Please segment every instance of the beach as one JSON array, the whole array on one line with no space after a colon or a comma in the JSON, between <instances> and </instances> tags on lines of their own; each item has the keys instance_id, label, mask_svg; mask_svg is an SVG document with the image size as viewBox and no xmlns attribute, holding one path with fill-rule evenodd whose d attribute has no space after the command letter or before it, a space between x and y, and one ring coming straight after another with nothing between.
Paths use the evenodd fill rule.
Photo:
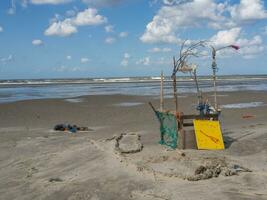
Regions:
<instances>
[{"instance_id":1,"label":"beach","mask_svg":"<svg viewBox=\"0 0 267 200\"><path fill-rule=\"evenodd\" d=\"M94 95L69 98L27 100L0 104L1 125L0 132L0 174L1 178L0 187L0 199L66 199L70 200L77 199L204 199L267 199L267 96L265 91L241 91L239 92L220 92L218 97L219 103L222 107L221 123L226 149L214 151L189 149L181 150L171 150L159 144L160 134L158 121L153 111L147 103L151 101L155 107L159 108L159 100L156 96L120 95ZM186 176L193 172L197 166L204 164L210 161L239 165L250 170L234 176L221 176L205 180L193 181L187 181ZM140 152L125 154L117 152L114 143L114 138L123 133L133 133L139 135L143 147ZM178 97L179 109L185 113L195 114L196 95L191 93L184 93ZM61 123L74 124L80 126L86 126L90 130L73 133L65 131L53 131L54 126ZM172 98L165 98L165 109L174 109L174 104ZM213 98L212 93L206 93L209 99Z\"/></svg>"},{"instance_id":2,"label":"beach","mask_svg":"<svg viewBox=\"0 0 267 200\"><path fill-rule=\"evenodd\" d=\"M267 5L267 0L145 0L0 0L0 187L0 200L267 200Z\"/></svg>"}]
</instances>

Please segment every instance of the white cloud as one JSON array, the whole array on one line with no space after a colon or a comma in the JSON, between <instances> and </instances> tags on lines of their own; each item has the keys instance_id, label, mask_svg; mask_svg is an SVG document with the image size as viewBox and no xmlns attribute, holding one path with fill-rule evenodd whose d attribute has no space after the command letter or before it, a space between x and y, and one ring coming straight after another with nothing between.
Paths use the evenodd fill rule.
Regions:
<instances>
[{"instance_id":1,"label":"white cloud","mask_svg":"<svg viewBox=\"0 0 267 200\"><path fill-rule=\"evenodd\" d=\"M240 51L241 51L241 55L245 58L247 59L251 59L255 58L265 50L266 49L262 46L247 46L243 47Z\"/></svg>"},{"instance_id":2,"label":"white cloud","mask_svg":"<svg viewBox=\"0 0 267 200\"><path fill-rule=\"evenodd\" d=\"M62 65L58 67L56 67L52 70L58 72L71 72L82 71L82 68L78 67L73 67Z\"/></svg>"},{"instance_id":3,"label":"white cloud","mask_svg":"<svg viewBox=\"0 0 267 200\"><path fill-rule=\"evenodd\" d=\"M149 3L150 6L152 6L158 3L161 3L165 5L170 5L168 6L172 5L175 5L176 3L176 5L188 2L189 1L193 1L191 0L150 0Z\"/></svg>"},{"instance_id":4,"label":"white cloud","mask_svg":"<svg viewBox=\"0 0 267 200\"><path fill-rule=\"evenodd\" d=\"M39 39L36 39L32 41L32 44L36 46L39 46L43 44L43 41Z\"/></svg>"},{"instance_id":5,"label":"white cloud","mask_svg":"<svg viewBox=\"0 0 267 200\"><path fill-rule=\"evenodd\" d=\"M182 41L179 38L179 33L190 27L206 27L214 29L227 29L240 26L245 23L250 23L256 20L267 19L267 12L264 7L264 0L240 0L240 3L230 5L230 1L226 1L219 3L223 1L209 0L162 0L162 6L154 17L152 21L148 23L144 32L140 39L143 43L178 43Z\"/></svg>"},{"instance_id":6,"label":"white cloud","mask_svg":"<svg viewBox=\"0 0 267 200\"><path fill-rule=\"evenodd\" d=\"M212 22L223 22L226 18L222 15L225 10L225 4L220 3L218 4L214 3L213 0L194 0L192 1L188 1L185 3L180 4L171 6L163 6L153 18L151 22L147 24L146 29L144 33L140 38L141 41L147 43L157 43L159 42L174 43L181 42L177 36L178 31L183 28L194 27L202 25L203 23Z\"/></svg>"},{"instance_id":7,"label":"white cloud","mask_svg":"<svg viewBox=\"0 0 267 200\"><path fill-rule=\"evenodd\" d=\"M31 0L29 1L33 4L55 4L53 5L59 4L63 4L68 3L74 0Z\"/></svg>"},{"instance_id":8,"label":"white cloud","mask_svg":"<svg viewBox=\"0 0 267 200\"><path fill-rule=\"evenodd\" d=\"M11 54L7 57L0 58L0 60L1 64L5 65L6 64L9 62L11 62L13 59L13 54L12 56Z\"/></svg>"},{"instance_id":9,"label":"white cloud","mask_svg":"<svg viewBox=\"0 0 267 200\"><path fill-rule=\"evenodd\" d=\"M238 49L238 54L247 59L254 58L265 50L261 36L257 35L250 39L240 37L241 29L242 28L231 28L233 29L220 31L210 39L211 42L214 46L221 47L229 45L236 45L240 47L239 51ZM229 56L234 55L232 50L228 48L228 49L223 50L218 52L218 55Z\"/></svg>"},{"instance_id":10,"label":"white cloud","mask_svg":"<svg viewBox=\"0 0 267 200\"><path fill-rule=\"evenodd\" d=\"M150 64L150 57L146 57L142 59L141 59L136 62L137 65L140 65L141 64L146 66Z\"/></svg>"},{"instance_id":11,"label":"white cloud","mask_svg":"<svg viewBox=\"0 0 267 200\"><path fill-rule=\"evenodd\" d=\"M260 0L240 0L240 4L234 5L229 8L230 10L231 17L236 21L249 21L254 20L263 19L267 18L267 13L264 7L264 1Z\"/></svg>"},{"instance_id":12,"label":"white cloud","mask_svg":"<svg viewBox=\"0 0 267 200\"><path fill-rule=\"evenodd\" d=\"M50 22L51 25L53 22L63 21L64 19L62 16L56 13L53 18L49 20Z\"/></svg>"},{"instance_id":13,"label":"white cloud","mask_svg":"<svg viewBox=\"0 0 267 200\"><path fill-rule=\"evenodd\" d=\"M69 68L64 65L57 67L53 69L53 71L62 72L69 70L67 69Z\"/></svg>"},{"instance_id":14,"label":"white cloud","mask_svg":"<svg viewBox=\"0 0 267 200\"><path fill-rule=\"evenodd\" d=\"M129 59L131 57L130 54L126 53L124 54L124 58Z\"/></svg>"},{"instance_id":15,"label":"white cloud","mask_svg":"<svg viewBox=\"0 0 267 200\"><path fill-rule=\"evenodd\" d=\"M60 21L54 22L46 29L44 34L47 36L54 36L52 35L59 36L63 36L61 37L69 36L77 32L77 28L76 27L72 25L72 21L69 19L65 19L64 21Z\"/></svg>"},{"instance_id":16,"label":"white cloud","mask_svg":"<svg viewBox=\"0 0 267 200\"><path fill-rule=\"evenodd\" d=\"M120 66L126 66L124 67L128 66L129 62L129 58L131 57L130 54L126 53L124 53L124 56L120 64L122 65Z\"/></svg>"},{"instance_id":17,"label":"white cloud","mask_svg":"<svg viewBox=\"0 0 267 200\"><path fill-rule=\"evenodd\" d=\"M99 25L107 22L107 19L104 17L100 15L98 15L98 11L97 10L92 8L89 8L83 11L78 13L75 18L72 19L72 23L77 26L94 25Z\"/></svg>"},{"instance_id":18,"label":"white cloud","mask_svg":"<svg viewBox=\"0 0 267 200\"><path fill-rule=\"evenodd\" d=\"M77 13L77 15L71 18L67 18L62 21L57 17L55 18L57 19L53 19L51 25L46 29L44 34L48 36L52 36L53 35L65 37L65 36L69 36L75 33L77 33L77 28L78 26L95 25L99 25L104 23L108 20L106 18L102 16L97 14L98 11L96 9L88 8L81 12Z\"/></svg>"},{"instance_id":19,"label":"white cloud","mask_svg":"<svg viewBox=\"0 0 267 200\"><path fill-rule=\"evenodd\" d=\"M20 4L23 8L27 8L28 4L28 0L20 0Z\"/></svg>"},{"instance_id":20,"label":"white cloud","mask_svg":"<svg viewBox=\"0 0 267 200\"><path fill-rule=\"evenodd\" d=\"M128 36L128 32L120 32L119 35L119 37L124 38Z\"/></svg>"},{"instance_id":21,"label":"white cloud","mask_svg":"<svg viewBox=\"0 0 267 200\"><path fill-rule=\"evenodd\" d=\"M237 41L237 44L241 46L248 46L261 45L262 43L262 38L258 35L254 36L251 40L247 39L241 38Z\"/></svg>"},{"instance_id":22,"label":"white cloud","mask_svg":"<svg viewBox=\"0 0 267 200\"><path fill-rule=\"evenodd\" d=\"M72 58L72 56L68 55L66 57L67 60L71 60Z\"/></svg>"},{"instance_id":23,"label":"white cloud","mask_svg":"<svg viewBox=\"0 0 267 200\"><path fill-rule=\"evenodd\" d=\"M66 16L71 17L75 16L76 15L76 11L74 10L67 10L65 13Z\"/></svg>"},{"instance_id":24,"label":"white cloud","mask_svg":"<svg viewBox=\"0 0 267 200\"><path fill-rule=\"evenodd\" d=\"M264 48L262 39L258 34L251 39L242 38L238 39L236 43L241 47L239 51L240 51L240 53L243 57L248 59L253 58L254 58L258 55L263 52L265 48Z\"/></svg>"},{"instance_id":25,"label":"white cloud","mask_svg":"<svg viewBox=\"0 0 267 200\"><path fill-rule=\"evenodd\" d=\"M0 26L0 32L3 32L4 30L2 26Z\"/></svg>"},{"instance_id":26,"label":"white cloud","mask_svg":"<svg viewBox=\"0 0 267 200\"><path fill-rule=\"evenodd\" d=\"M11 15L16 14L16 4L18 3L21 7L26 8L28 7L28 4L41 5L49 4L54 5L64 4L76 1L74 0L10 0L10 4L11 4L9 9L7 10L7 14ZM9 0L5 0L7 1Z\"/></svg>"},{"instance_id":27,"label":"white cloud","mask_svg":"<svg viewBox=\"0 0 267 200\"><path fill-rule=\"evenodd\" d=\"M149 52L154 53L161 52L161 49L157 47L155 47L153 48L148 50Z\"/></svg>"},{"instance_id":28,"label":"white cloud","mask_svg":"<svg viewBox=\"0 0 267 200\"><path fill-rule=\"evenodd\" d=\"M164 57L160 57L155 63L155 64L160 65L172 65L173 63L172 64L173 61L168 58L167 59Z\"/></svg>"},{"instance_id":29,"label":"white cloud","mask_svg":"<svg viewBox=\"0 0 267 200\"><path fill-rule=\"evenodd\" d=\"M162 52L169 52L173 50L170 48L164 48L163 47Z\"/></svg>"},{"instance_id":30,"label":"white cloud","mask_svg":"<svg viewBox=\"0 0 267 200\"><path fill-rule=\"evenodd\" d=\"M163 4L169 5L180 4L187 2L189 1L187 0L162 0Z\"/></svg>"},{"instance_id":31,"label":"white cloud","mask_svg":"<svg viewBox=\"0 0 267 200\"><path fill-rule=\"evenodd\" d=\"M241 30L241 28L237 27L239 28L233 28L229 30L224 30L220 31L214 36L210 39L213 45L218 46L224 46L234 44L237 40L240 34Z\"/></svg>"},{"instance_id":32,"label":"white cloud","mask_svg":"<svg viewBox=\"0 0 267 200\"><path fill-rule=\"evenodd\" d=\"M109 44L113 44L116 40L116 39L112 37L108 37L105 39L105 43Z\"/></svg>"},{"instance_id":33,"label":"white cloud","mask_svg":"<svg viewBox=\"0 0 267 200\"><path fill-rule=\"evenodd\" d=\"M82 58L81 59L81 63L86 63L90 61L90 59L85 57L84 57Z\"/></svg>"},{"instance_id":34,"label":"white cloud","mask_svg":"<svg viewBox=\"0 0 267 200\"><path fill-rule=\"evenodd\" d=\"M124 1L120 0L82 0L82 2L90 5L97 6L112 6Z\"/></svg>"},{"instance_id":35,"label":"white cloud","mask_svg":"<svg viewBox=\"0 0 267 200\"><path fill-rule=\"evenodd\" d=\"M105 26L105 30L107 33L111 33L114 32L114 26L110 25L106 25L108 26Z\"/></svg>"},{"instance_id":36,"label":"white cloud","mask_svg":"<svg viewBox=\"0 0 267 200\"><path fill-rule=\"evenodd\" d=\"M12 0L10 1L11 5L7 12L7 14L12 15L16 13L16 5L15 0Z\"/></svg>"},{"instance_id":37,"label":"white cloud","mask_svg":"<svg viewBox=\"0 0 267 200\"><path fill-rule=\"evenodd\" d=\"M125 67L128 66L128 60L127 59L123 59L120 64L122 64L120 65Z\"/></svg>"},{"instance_id":38,"label":"white cloud","mask_svg":"<svg viewBox=\"0 0 267 200\"><path fill-rule=\"evenodd\" d=\"M175 0L163 0L163 3L167 5L173 5L175 2Z\"/></svg>"},{"instance_id":39,"label":"white cloud","mask_svg":"<svg viewBox=\"0 0 267 200\"><path fill-rule=\"evenodd\" d=\"M154 48L148 50L148 52L154 53L165 52L169 52L173 50L170 48L165 47L165 48L154 47Z\"/></svg>"}]
</instances>

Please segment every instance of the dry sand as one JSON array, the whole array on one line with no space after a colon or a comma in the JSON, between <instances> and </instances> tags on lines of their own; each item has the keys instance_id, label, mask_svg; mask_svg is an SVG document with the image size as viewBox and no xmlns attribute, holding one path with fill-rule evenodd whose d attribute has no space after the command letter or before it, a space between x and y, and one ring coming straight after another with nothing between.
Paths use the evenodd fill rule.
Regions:
<instances>
[{"instance_id":1,"label":"dry sand","mask_svg":"<svg viewBox=\"0 0 267 200\"><path fill-rule=\"evenodd\" d=\"M234 92L232 93L220 93L220 104L226 104L256 102L264 102L262 106L253 108L231 109L223 109L222 116L222 126L227 149L221 151L177 150L171 151L158 144L159 138L159 124L147 102L152 100L154 105L158 106L158 99L146 96L125 96L121 95L99 96L86 96L70 99L55 99L37 100L0 104L0 178L0 199L7 200L20 199L56 199L78 200L134 199L155 200L169 199L243 199L267 199L267 95L262 92ZM231 165L235 164L248 168L253 172L244 172L234 176L224 176L198 181L187 181L186 177L192 175L196 168L207 163L217 163ZM113 136L129 132L133 134L132 138L139 138L143 146L142 151L132 154L121 154L115 147L116 141ZM86 132L71 133L67 132L56 132L52 130L54 125L59 123L67 123L87 126L93 130ZM184 97L179 99L179 105L185 113L194 113L195 96L188 94ZM172 99L166 99L166 107L171 109L173 105ZM247 115L253 116L249 118L242 118ZM139 143L134 145L140 147Z\"/></svg>"}]
</instances>

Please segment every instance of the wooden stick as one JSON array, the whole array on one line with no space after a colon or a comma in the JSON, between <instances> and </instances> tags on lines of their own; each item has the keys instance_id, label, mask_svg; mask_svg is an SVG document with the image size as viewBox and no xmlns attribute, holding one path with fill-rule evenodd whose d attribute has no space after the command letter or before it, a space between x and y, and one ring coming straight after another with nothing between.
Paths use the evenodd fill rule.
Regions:
<instances>
[{"instance_id":1,"label":"wooden stick","mask_svg":"<svg viewBox=\"0 0 267 200\"><path fill-rule=\"evenodd\" d=\"M155 108L154 107L151 102L148 102L152 109L155 113L157 112Z\"/></svg>"},{"instance_id":2,"label":"wooden stick","mask_svg":"<svg viewBox=\"0 0 267 200\"><path fill-rule=\"evenodd\" d=\"M217 68L216 57L216 50L213 46L212 49L212 62L213 78L214 94L214 105L216 112L218 108L217 101L217 93L216 78L216 72Z\"/></svg>"},{"instance_id":3,"label":"wooden stick","mask_svg":"<svg viewBox=\"0 0 267 200\"><path fill-rule=\"evenodd\" d=\"M214 105L216 112L218 109L217 97L217 93L216 78L216 70L213 70L213 80L214 94Z\"/></svg>"},{"instance_id":4,"label":"wooden stick","mask_svg":"<svg viewBox=\"0 0 267 200\"><path fill-rule=\"evenodd\" d=\"M163 91L163 80L164 82L163 78L164 79L163 71L161 71L161 80L160 95L160 111L162 112L164 108L164 97L163 94L164 96Z\"/></svg>"},{"instance_id":5,"label":"wooden stick","mask_svg":"<svg viewBox=\"0 0 267 200\"><path fill-rule=\"evenodd\" d=\"M177 92L176 79L176 75L175 75L173 80L174 94L175 109L176 113L178 112L178 103Z\"/></svg>"},{"instance_id":6,"label":"wooden stick","mask_svg":"<svg viewBox=\"0 0 267 200\"><path fill-rule=\"evenodd\" d=\"M178 111L178 99L177 94L176 79L176 71L175 73L176 64L175 57L173 57L174 67L174 71L172 75L173 81L173 88L174 96L175 110L177 114Z\"/></svg>"}]
</instances>

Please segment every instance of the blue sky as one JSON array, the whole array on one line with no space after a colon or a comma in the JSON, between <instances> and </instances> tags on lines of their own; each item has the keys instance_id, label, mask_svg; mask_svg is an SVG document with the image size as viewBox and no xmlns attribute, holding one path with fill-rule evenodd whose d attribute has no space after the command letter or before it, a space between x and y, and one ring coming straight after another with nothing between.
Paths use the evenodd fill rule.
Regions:
<instances>
[{"instance_id":1,"label":"blue sky","mask_svg":"<svg viewBox=\"0 0 267 200\"><path fill-rule=\"evenodd\" d=\"M158 75L162 69L166 75L171 74L172 66L172 56L177 55L182 41L187 39L189 44L201 40L208 40L210 44L219 47L237 43L241 48L237 51L228 49L219 53L218 60L219 74L267 74L266 42L267 30L267 2L260 0L230 0L224 1L218 0L129 0L14 0L2 0L0 6L0 79L41 78L62 78L128 76L153 76ZM198 74L210 74L210 48L207 47L201 54L201 58L192 60L198 65Z\"/></svg>"}]
</instances>

